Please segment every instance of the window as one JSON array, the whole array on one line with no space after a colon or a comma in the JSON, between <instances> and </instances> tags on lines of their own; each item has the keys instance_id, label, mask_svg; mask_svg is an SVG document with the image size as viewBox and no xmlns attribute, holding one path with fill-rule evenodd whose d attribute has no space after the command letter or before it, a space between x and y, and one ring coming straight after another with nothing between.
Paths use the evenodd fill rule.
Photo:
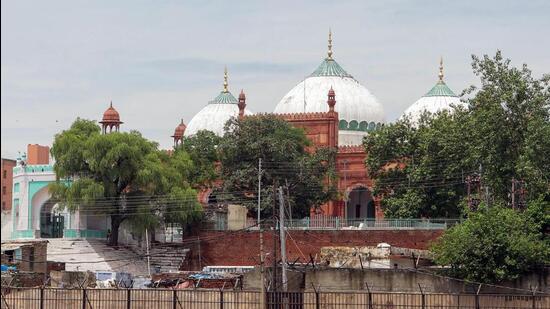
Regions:
<instances>
[{"instance_id":1,"label":"window","mask_svg":"<svg viewBox=\"0 0 550 309\"><path fill-rule=\"evenodd\" d=\"M5 195L6 195L7 190L5 185L4 187L3 185L2 190L2 194Z\"/></svg>"},{"instance_id":2,"label":"window","mask_svg":"<svg viewBox=\"0 0 550 309\"><path fill-rule=\"evenodd\" d=\"M7 170L3 170L3 177L4 179L7 178Z\"/></svg>"},{"instance_id":3,"label":"window","mask_svg":"<svg viewBox=\"0 0 550 309\"><path fill-rule=\"evenodd\" d=\"M9 263L13 263L14 261L14 251L12 250L7 250L9 251L5 251L4 253L7 258L7 262Z\"/></svg>"},{"instance_id":4,"label":"window","mask_svg":"<svg viewBox=\"0 0 550 309\"><path fill-rule=\"evenodd\" d=\"M14 185L13 192L15 193L19 192L20 188L20 184L18 183L14 183Z\"/></svg>"}]
</instances>

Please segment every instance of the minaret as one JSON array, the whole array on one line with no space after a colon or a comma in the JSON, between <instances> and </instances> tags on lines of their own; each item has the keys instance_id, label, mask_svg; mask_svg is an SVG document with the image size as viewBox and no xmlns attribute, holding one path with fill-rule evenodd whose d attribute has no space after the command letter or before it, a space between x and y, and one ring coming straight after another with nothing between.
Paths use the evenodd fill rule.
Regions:
<instances>
[{"instance_id":1,"label":"minaret","mask_svg":"<svg viewBox=\"0 0 550 309\"><path fill-rule=\"evenodd\" d=\"M333 52L332 49L332 33L330 27L329 29L328 46L328 55L327 59L330 60L334 59L332 57Z\"/></svg>"},{"instance_id":2,"label":"minaret","mask_svg":"<svg viewBox=\"0 0 550 309\"><path fill-rule=\"evenodd\" d=\"M330 89L328 92L328 98L327 103L329 107L329 112L333 112L335 111L334 109L336 102L335 97L335 93L332 87L332 85Z\"/></svg>"},{"instance_id":3,"label":"minaret","mask_svg":"<svg viewBox=\"0 0 550 309\"><path fill-rule=\"evenodd\" d=\"M238 98L239 116L239 119L242 119L244 116L246 104L246 98L245 94L243 90L241 90L241 91Z\"/></svg>"},{"instance_id":4,"label":"minaret","mask_svg":"<svg viewBox=\"0 0 550 309\"><path fill-rule=\"evenodd\" d=\"M443 69L443 59L441 56L440 60L440 64L438 78L439 76L439 82L443 83L443 76L444 78Z\"/></svg>"},{"instance_id":5,"label":"minaret","mask_svg":"<svg viewBox=\"0 0 550 309\"><path fill-rule=\"evenodd\" d=\"M186 127L186 126L183 121L183 119L181 119L181 123L175 128L174 134L172 137L174 141L174 147L176 147L182 144L183 143L183 139Z\"/></svg>"}]
</instances>

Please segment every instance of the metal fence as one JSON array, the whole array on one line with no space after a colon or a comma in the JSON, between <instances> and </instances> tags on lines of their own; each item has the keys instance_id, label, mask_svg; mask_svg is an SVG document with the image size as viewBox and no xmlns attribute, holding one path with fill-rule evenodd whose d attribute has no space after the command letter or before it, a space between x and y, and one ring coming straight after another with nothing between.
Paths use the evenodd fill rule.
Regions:
<instances>
[{"instance_id":1,"label":"metal fence","mask_svg":"<svg viewBox=\"0 0 550 309\"><path fill-rule=\"evenodd\" d=\"M301 219L291 219L285 220L285 228L297 230L391 230L400 230L429 229L438 230L450 228L461 221L461 219L373 219L369 218L359 219L348 219L339 217L327 216L317 216L313 217L308 217ZM203 229L216 230L227 230L230 224L226 218L209 221L203 225ZM232 222L234 226L241 228L258 229L256 220L250 218L245 222ZM273 226L273 221L269 220L263 220L264 226Z\"/></svg>"},{"instance_id":2,"label":"metal fence","mask_svg":"<svg viewBox=\"0 0 550 309\"><path fill-rule=\"evenodd\" d=\"M326 308L347 308L394 309L400 308L437 309L463 308L480 309L513 308L550 308L550 295L544 294L515 295L461 294L386 293L362 291L338 292L313 291L301 292L266 292L264 302L261 301L262 293L258 291L226 290L187 290L165 289L70 289L48 288L2 288L1 308L15 308L19 309L36 308L40 309L75 308L90 309L111 308L115 309L122 308L145 309L222 308L242 309L257 308L305 308L309 309Z\"/></svg>"}]
</instances>

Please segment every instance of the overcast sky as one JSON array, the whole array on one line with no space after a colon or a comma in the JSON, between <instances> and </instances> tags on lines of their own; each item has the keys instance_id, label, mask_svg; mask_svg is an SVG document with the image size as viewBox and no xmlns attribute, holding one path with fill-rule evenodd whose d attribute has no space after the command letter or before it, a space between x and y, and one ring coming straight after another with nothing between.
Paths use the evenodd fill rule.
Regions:
<instances>
[{"instance_id":1,"label":"overcast sky","mask_svg":"<svg viewBox=\"0 0 550 309\"><path fill-rule=\"evenodd\" d=\"M470 66L472 54L494 54L498 48L517 65L527 63L537 77L550 71L550 1L273 1L269 2L257 1L15 1L1 1L1 157L15 158L30 143L51 144L54 134L69 126L76 117L98 120L111 100L121 115L124 130L136 129L165 148L172 144L170 136L182 117L186 123L221 90L224 64L228 66L230 90L236 95L244 87L249 108L256 112L271 112L284 94L315 69L326 55L328 27L333 31L334 57L344 69L370 90L384 106L387 120L393 121L411 104L431 88L437 79L439 56L444 56L446 82L457 94L476 81Z\"/></svg>"}]
</instances>

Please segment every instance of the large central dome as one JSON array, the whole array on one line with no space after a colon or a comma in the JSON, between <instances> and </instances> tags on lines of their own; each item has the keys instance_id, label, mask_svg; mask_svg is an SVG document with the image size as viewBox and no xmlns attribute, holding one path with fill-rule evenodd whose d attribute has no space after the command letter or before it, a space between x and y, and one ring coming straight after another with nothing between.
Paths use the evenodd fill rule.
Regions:
<instances>
[{"instance_id":1,"label":"large central dome","mask_svg":"<svg viewBox=\"0 0 550 309\"><path fill-rule=\"evenodd\" d=\"M328 107L326 101L326 94L332 86L336 94L336 102L335 109L339 115L339 134L338 139L339 145L358 145L362 143L362 139L367 132L378 128L385 120L383 108L376 98L363 86L342 68L332 57L332 38L329 32L329 50L328 55L313 73L288 92L281 100L275 108L275 113L299 113L328 112Z\"/></svg>"}]
</instances>

